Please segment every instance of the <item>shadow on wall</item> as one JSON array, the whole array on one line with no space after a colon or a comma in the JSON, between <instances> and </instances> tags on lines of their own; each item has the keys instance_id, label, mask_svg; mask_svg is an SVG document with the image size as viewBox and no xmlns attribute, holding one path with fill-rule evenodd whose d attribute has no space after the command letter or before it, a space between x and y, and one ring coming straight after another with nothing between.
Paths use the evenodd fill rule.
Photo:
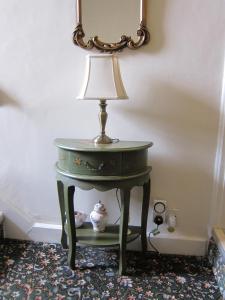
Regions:
<instances>
[{"instance_id":1,"label":"shadow on wall","mask_svg":"<svg viewBox=\"0 0 225 300\"><path fill-rule=\"evenodd\" d=\"M142 102L129 103L132 105L123 106L120 112L127 120L132 120L132 126L137 127L144 137L149 136L149 140L153 141L154 145L150 151L151 155L153 168L152 176L153 180L153 196L165 198L178 208L181 207L184 213L192 212L196 202L200 211L201 204L205 209L201 216L203 221L207 222L213 181L213 168L216 145L219 111L208 103L214 103L213 99L207 99L204 95L187 91L163 82L151 82L151 90L143 92ZM182 222L188 226L189 219L186 215ZM195 225L203 228L206 224L201 224Z\"/></svg>"},{"instance_id":2,"label":"shadow on wall","mask_svg":"<svg viewBox=\"0 0 225 300\"><path fill-rule=\"evenodd\" d=\"M28 237L22 227L18 226L18 224L15 224L13 220L18 220L20 224L24 223L24 219L21 214L22 214L22 212L18 214L18 212L11 203L7 202L8 203L4 202L0 197L0 211L2 209L6 216L5 220L6 236L6 237L9 236L15 238L20 237L20 239L28 239ZM4 91L0 90L0 110L3 110L3 107L7 106L9 107L13 107L17 109L21 109L21 105L17 101L7 94ZM30 226L30 222L28 227L26 223L25 227L29 228ZM0 192L0 196L1 196L1 190Z\"/></svg>"},{"instance_id":3,"label":"shadow on wall","mask_svg":"<svg viewBox=\"0 0 225 300\"><path fill-rule=\"evenodd\" d=\"M219 111L212 106L206 103L214 103L214 99L206 99L205 95L195 95L190 93L190 91L185 91L175 86L159 81L155 82L151 81L151 89L143 91L142 102L139 101L123 107L122 113L128 115L129 119L135 120L144 127L149 128L149 124L155 128L162 128L166 132L177 136L183 140L191 140L195 137L198 139L202 137L202 133L207 135L213 133L214 135L217 130ZM142 85L148 86L148 82Z\"/></svg>"},{"instance_id":4,"label":"shadow on wall","mask_svg":"<svg viewBox=\"0 0 225 300\"><path fill-rule=\"evenodd\" d=\"M5 232L5 237L8 238L13 239L26 240L30 240L29 234L27 233L27 229L21 228L11 219L7 217L6 217L4 225L6 233ZM18 218L17 221L18 223Z\"/></svg>"},{"instance_id":5,"label":"shadow on wall","mask_svg":"<svg viewBox=\"0 0 225 300\"><path fill-rule=\"evenodd\" d=\"M147 3L147 27L150 33L150 39L149 43L145 45L140 48L133 50L129 49L125 49L118 55L122 56L134 56L139 55L143 53L148 54L152 54L157 53L163 48L164 44L164 32L163 27L164 13L166 9L167 1L163 0L145 0L150 2Z\"/></svg>"},{"instance_id":6,"label":"shadow on wall","mask_svg":"<svg viewBox=\"0 0 225 300\"><path fill-rule=\"evenodd\" d=\"M163 48L164 42L164 34L163 27L164 13L166 10L167 1L163 0L146 0L148 1L147 6L147 26L150 32L150 40L149 44L140 49L145 53L153 53L158 52Z\"/></svg>"},{"instance_id":7,"label":"shadow on wall","mask_svg":"<svg viewBox=\"0 0 225 300\"><path fill-rule=\"evenodd\" d=\"M20 108L22 106L17 101L3 91L1 89L0 91L0 107L3 106L11 106L16 108Z\"/></svg>"}]
</instances>

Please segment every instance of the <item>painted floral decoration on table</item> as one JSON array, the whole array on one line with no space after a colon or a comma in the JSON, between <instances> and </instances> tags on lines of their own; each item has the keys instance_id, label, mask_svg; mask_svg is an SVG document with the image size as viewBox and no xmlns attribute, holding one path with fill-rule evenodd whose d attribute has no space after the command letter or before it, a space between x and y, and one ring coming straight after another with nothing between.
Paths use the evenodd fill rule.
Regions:
<instances>
[{"instance_id":1,"label":"painted floral decoration on table","mask_svg":"<svg viewBox=\"0 0 225 300\"><path fill-rule=\"evenodd\" d=\"M50 299L54 300L69 299L98 300L103 299L108 300L125 299L129 300L142 299L166 299L170 300L183 299L220 299L220 294L207 258L185 257L181 256L163 255L159 256L151 253L144 259L142 254L138 252L128 252L128 276L118 276L118 258L116 249L78 248L76 264L79 268L75 271L71 271L67 264L67 252L58 244L49 244L6 240L4 244L0 244L0 299L24 299L35 300Z\"/></svg>"}]
</instances>

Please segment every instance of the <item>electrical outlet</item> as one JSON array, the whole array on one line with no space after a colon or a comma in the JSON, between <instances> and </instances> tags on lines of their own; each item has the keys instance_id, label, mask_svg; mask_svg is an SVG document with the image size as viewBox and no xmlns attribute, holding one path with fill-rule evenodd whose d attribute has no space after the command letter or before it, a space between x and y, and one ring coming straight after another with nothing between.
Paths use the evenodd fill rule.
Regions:
<instances>
[{"instance_id":1,"label":"electrical outlet","mask_svg":"<svg viewBox=\"0 0 225 300\"><path fill-rule=\"evenodd\" d=\"M158 225L165 223L166 217L167 205L167 201L163 200L160 200L157 199L153 200L153 222Z\"/></svg>"},{"instance_id":2,"label":"electrical outlet","mask_svg":"<svg viewBox=\"0 0 225 300\"><path fill-rule=\"evenodd\" d=\"M166 218L167 220L167 216L171 215L175 215L176 217L176 219L179 213L179 209L174 209L176 208L170 209L168 207L166 214Z\"/></svg>"},{"instance_id":3,"label":"electrical outlet","mask_svg":"<svg viewBox=\"0 0 225 300\"><path fill-rule=\"evenodd\" d=\"M172 233L176 230L177 224L177 214L179 210L180 209L168 209L167 211L166 218L167 230Z\"/></svg>"}]
</instances>

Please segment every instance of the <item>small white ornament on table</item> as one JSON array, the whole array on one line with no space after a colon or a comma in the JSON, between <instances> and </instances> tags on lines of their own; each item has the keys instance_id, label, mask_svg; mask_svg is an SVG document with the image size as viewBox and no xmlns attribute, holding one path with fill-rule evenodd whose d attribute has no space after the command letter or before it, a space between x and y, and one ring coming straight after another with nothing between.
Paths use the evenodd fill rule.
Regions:
<instances>
[{"instance_id":1,"label":"small white ornament on table","mask_svg":"<svg viewBox=\"0 0 225 300\"><path fill-rule=\"evenodd\" d=\"M75 227L78 228L82 226L87 217L87 214L77 211L74 212L75 218Z\"/></svg>"},{"instance_id":2,"label":"small white ornament on table","mask_svg":"<svg viewBox=\"0 0 225 300\"><path fill-rule=\"evenodd\" d=\"M93 230L97 232L104 232L106 227L107 221L107 215L108 215L105 207L104 204L99 201L96 205L95 203L94 209L90 214L90 219L93 226Z\"/></svg>"}]
</instances>

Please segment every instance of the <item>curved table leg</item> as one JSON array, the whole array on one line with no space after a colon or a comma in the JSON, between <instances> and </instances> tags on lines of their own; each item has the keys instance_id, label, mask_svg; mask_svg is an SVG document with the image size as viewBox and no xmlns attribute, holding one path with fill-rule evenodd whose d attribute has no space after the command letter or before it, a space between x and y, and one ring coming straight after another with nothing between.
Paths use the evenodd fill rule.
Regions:
<instances>
[{"instance_id":1,"label":"curved table leg","mask_svg":"<svg viewBox=\"0 0 225 300\"><path fill-rule=\"evenodd\" d=\"M147 250L147 231L146 233L147 227L148 214L150 197L151 181L149 177L148 183L147 181L143 186L143 199L142 206L141 225L141 233L142 251L145 253Z\"/></svg>"},{"instance_id":2,"label":"curved table leg","mask_svg":"<svg viewBox=\"0 0 225 300\"><path fill-rule=\"evenodd\" d=\"M64 249L68 249L67 239L67 235L65 229L66 214L65 210L64 195L64 186L62 181L57 181L58 194L60 209L61 215L62 227L61 240L61 244Z\"/></svg>"},{"instance_id":3,"label":"curved table leg","mask_svg":"<svg viewBox=\"0 0 225 300\"><path fill-rule=\"evenodd\" d=\"M127 235L128 225L129 215L130 195L130 190L122 190L121 188L120 192L121 196L121 218L120 223L119 242L120 246L119 253L119 274L121 275L125 273L126 269L126 253Z\"/></svg>"},{"instance_id":4,"label":"curved table leg","mask_svg":"<svg viewBox=\"0 0 225 300\"><path fill-rule=\"evenodd\" d=\"M73 198L75 190L75 186L64 186L64 198L66 214L67 224L67 233L69 241L69 242L68 263L70 268L73 270L75 269L75 265L76 245L76 230L75 226L74 207Z\"/></svg>"}]
</instances>

